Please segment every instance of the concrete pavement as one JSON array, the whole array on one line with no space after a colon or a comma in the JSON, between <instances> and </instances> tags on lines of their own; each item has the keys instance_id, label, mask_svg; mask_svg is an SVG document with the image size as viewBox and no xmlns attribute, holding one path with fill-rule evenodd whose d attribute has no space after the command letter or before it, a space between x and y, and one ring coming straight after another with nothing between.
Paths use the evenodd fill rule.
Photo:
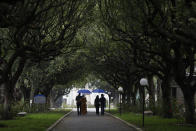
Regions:
<instances>
[{"instance_id":1,"label":"concrete pavement","mask_svg":"<svg viewBox=\"0 0 196 131\"><path fill-rule=\"evenodd\" d=\"M78 116L76 112L74 110L70 115L64 118L52 131L136 131L135 129L127 125L119 120L112 117L108 115L101 116L97 116L93 111L87 113L87 115L83 116Z\"/></svg>"}]
</instances>

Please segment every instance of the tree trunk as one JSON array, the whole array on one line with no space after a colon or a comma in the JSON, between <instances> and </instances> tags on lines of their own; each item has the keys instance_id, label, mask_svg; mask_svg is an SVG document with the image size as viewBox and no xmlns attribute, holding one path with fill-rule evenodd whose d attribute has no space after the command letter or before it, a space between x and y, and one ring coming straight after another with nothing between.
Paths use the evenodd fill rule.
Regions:
<instances>
[{"instance_id":1,"label":"tree trunk","mask_svg":"<svg viewBox=\"0 0 196 131\"><path fill-rule=\"evenodd\" d=\"M30 101L30 98L31 88L26 87L23 83L20 87L21 91L22 91L23 97L25 102Z\"/></svg>"},{"instance_id":2,"label":"tree trunk","mask_svg":"<svg viewBox=\"0 0 196 131\"><path fill-rule=\"evenodd\" d=\"M14 61L15 61L17 56L14 55L13 58L11 58L9 66L5 69L5 73L3 82L0 84L4 86L4 98L3 111L4 113L3 118L5 119L9 119L10 115L9 117L10 114L9 114L11 110L11 103L13 99L13 94L16 83L24 68L26 59L24 58L26 57L21 57L23 58L19 59L19 64L16 71L15 72L11 72L11 68L13 65Z\"/></svg>"},{"instance_id":3,"label":"tree trunk","mask_svg":"<svg viewBox=\"0 0 196 131\"><path fill-rule=\"evenodd\" d=\"M122 111L125 111L126 107L126 92L122 92L124 93L121 93L121 100L122 104L121 102L122 106L121 104L122 108Z\"/></svg>"},{"instance_id":4,"label":"tree trunk","mask_svg":"<svg viewBox=\"0 0 196 131\"><path fill-rule=\"evenodd\" d=\"M131 100L130 101L130 96L131 92L130 89L128 89L126 95L126 99L127 103L125 103L129 106L130 106Z\"/></svg>"},{"instance_id":5,"label":"tree trunk","mask_svg":"<svg viewBox=\"0 0 196 131\"><path fill-rule=\"evenodd\" d=\"M163 104L162 102L163 112L163 117L167 118L171 118L173 116L171 102L171 88L169 84L170 84L170 82L168 78L164 80L163 79L161 87L162 91L162 96Z\"/></svg>"},{"instance_id":6,"label":"tree trunk","mask_svg":"<svg viewBox=\"0 0 196 131\"><path fill-rule=\"evenodd\" d=\"M141 86L139 88L139 97L140 95L139 100L142 105L143 97L142 99L143 94L143 90Z\"/></svg>"},{"instance_id":7,"label":"tree trunk","mask_svg":"<svg viewBox=\"0 0 196 131\"><path fill-rule=\"evenodd\" d=\"M147 88L149 93L149 103L150 111L151 109L154 113L155 109L155 89L153 80L153 76L149 76L148 79L149 87Z\"/></svg>"},{"instance_id":8,"label":"tree trunk","mask_svg":"<svg viewBox=\"0 0 196 131\"><path fill-rule=\"evenodd\" d=\"M50 92L50 108L54 108L54 96L52 90Z\"/></svg>"},{"instance_id":9,"label":"tree trunk","mask_svg":"<svg viewBox=\"0 0 196 131\"><path fill-rule=\"evenodd\" d=\"M34 87L35 89L34 84L32 81L32 84L30 92L30 101L33 103L30 103L30 110L32 106L34 103L34 94L35 90Z\"/></svg>"},{"instance_id":10,"label":"tree trunk","mask_svg":"<svg viewBox=\"0 0 196 131\"><path fill-rule=\"evenodd\" d=\"M194 124L195 120L195 107L194 98L195 92L191 90L187 90L189 89L187 88L183 90L184 99L185 107L185 119L186 123L193 124Z\"/></svg>"},{"instance_id":11,"label":"tree trunk","mask_svg":"<svg viewBox=\"0 0 196 131\"><path fill-rule=\"evenodd\" d=\"M134 106L136 106L136 96L139 90L139 86L136 84L135 83L133 90L131 94L131 102L133 103L130 103Z\"/></svg>"},{"instance_id":12,"label":"tree trunk","mask_svg":"<svg viewBox=\"0 0 196 131\"><path fill-rule=\"evenodd\" d=\"M132 106L136 106L136 96L134 95L131 96L132 104L131 102Z\"/></svg>"},{"instance_id":13,"label":"tree trunk","mask_svg":"<svg viewBox=\"0 0 196 131\"><path fill-rule=\"evenodd\" d=\"M161 88L161 81L158 77L157 82L157 104L160 105L161 101L161 90L160 92Z\"/></svg>"},{"instance_id":14,"label":"tree trunk","mask_svg":"<svg viewBox=\"0 0 196 131\"><path fill-rule=\"evenodd\" d=\"M121 94L122 104L125 105L126 101L126 97L127 89L125 88L123 88L123 92Z\"/></svg>"},{"instance_id":15,"label":"tree trunk","mask_svg":"<svg viewBox=\"0 0 196 131\"><path fill-rule=\"evenodd\" d=\"M11 108L11 99L12 101L11 97L12 98L11 94L12 96L12 91L11 91L8 83L6 82L2 84L2 86L4 89L4 96L3 111L3 117L2 115L3 119L7 120L5 119L10 119L10 113L9 115Z\"/></svg>"}]
</instances>

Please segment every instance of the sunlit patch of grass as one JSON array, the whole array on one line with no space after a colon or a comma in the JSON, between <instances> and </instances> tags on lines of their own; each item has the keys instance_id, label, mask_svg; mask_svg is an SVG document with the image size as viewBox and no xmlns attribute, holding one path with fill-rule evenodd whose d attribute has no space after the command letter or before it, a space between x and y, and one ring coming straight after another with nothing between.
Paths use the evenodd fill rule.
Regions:
<instances>
[{"instance_id":1,"label":"sunlit patch of grass","mask_svg":"<svg viewBox=\"0 0 196 131\"><path fill-rule=\"evenodd\" d=\"M37 113L27 114L26 116L22 117L16 117L15 119L11 120L6 120L0 121L0 128L1 131L44 131L49 127L56 121L68 112L71 110L67 110L65 111L55 111L44 113Z\"/></svg>"}]
</instances>

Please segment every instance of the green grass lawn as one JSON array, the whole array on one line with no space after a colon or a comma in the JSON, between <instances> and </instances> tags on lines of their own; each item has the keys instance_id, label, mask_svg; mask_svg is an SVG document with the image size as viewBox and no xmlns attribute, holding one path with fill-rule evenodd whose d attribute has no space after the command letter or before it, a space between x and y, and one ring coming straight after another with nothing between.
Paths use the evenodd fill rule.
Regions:
<instances>
[{"instance_id":1,"label":"green grass lawn","mask_svg":"<svg viewBox=\"0 0 196 131\"><path fill-rule=\"evenodd\" d=\"M16 117L15 119L11 120L6 120L0 121L0 131L44 131L60 118L64 115L70 111L71 110L68 110L64 111L55 111L44 113L37 113L27 114L26 116L22 117Z\"/></svg>"},{"instance_id":2,"label":"green grass lawn","mask_svg":"<svg viewBox=\"0 0 196 131\"><path fill-rule=\"evenodd\" d=\"M181 119L175 119L177 118L168 119L162 118L158 116L145 116L144 129L144 131L196 131L196 125L188 125L182 124L185 122ZM112 110L111 113L120 118L124 120L141 128L142 128L142 114L128 113L123 113L120 117L120 115L116 110Z\"/></svg>"}]
</instances>

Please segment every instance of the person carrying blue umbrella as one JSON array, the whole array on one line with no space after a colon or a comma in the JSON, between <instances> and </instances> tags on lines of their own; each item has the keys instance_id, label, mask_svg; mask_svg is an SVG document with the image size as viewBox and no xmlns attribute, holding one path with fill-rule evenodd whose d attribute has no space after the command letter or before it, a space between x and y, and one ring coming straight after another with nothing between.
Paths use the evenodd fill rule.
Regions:
<instances>
[{"instance_id":1,"label":"person carrying blue umbrella","mask_svg":"<svg viewBox=\"0 0 196 131\"><path fill-rule=\"evenodd\" d=\"M106 100L103 94L101 94L101 98L99 99L101 106L101 115L104 115L104 109L106 105Z\"/></svg>"},{"instance_id":2,"label":"person carrying blue umbrella","mask_svg":"<svg viewBox=\"0 0 196 131\"><path fill-rule=\"evenodd\" d=\"M95 100L94 101L94 105L96 109L96 114L99 115L99 110L100 104L99 95L97 95Z\"/></svg>"},{"instance_id":3,"label":"person carrying blue umbrella","mask_svg":"<svg viewBox=\"0 0 196 131\"><path fill-rule=\"evenodd\" d=\"M80 92L77 97L76 95L76 100L77 110L78 116L81 115L81 99L82 97Z\"/></svg>"}]
</instances>

